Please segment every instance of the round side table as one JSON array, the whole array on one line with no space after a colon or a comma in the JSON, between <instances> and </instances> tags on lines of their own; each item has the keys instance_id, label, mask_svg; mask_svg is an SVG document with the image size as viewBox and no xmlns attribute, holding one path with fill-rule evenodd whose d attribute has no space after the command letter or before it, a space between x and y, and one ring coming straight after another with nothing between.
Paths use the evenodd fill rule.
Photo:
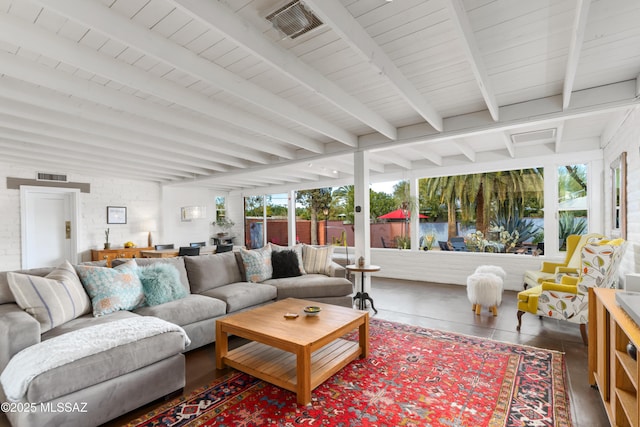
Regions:
<instances>
[{"instance_id":1,"label":"round side table","mask_svg":"<svg viewBox=\"0 0 640 427\"><path fill-rule=\"evenodd\" d=\"M371 307L377 315L377 311L374 305L374 301L364 289L364 281L365 273L370 272L375 272L379 271L382 267L375 265L368 265L360 266L352 264L345 267L348 271L353 272L361 272L361 290L357 292L356 296L354 298L354 302L356 299L359 301L358 308L361 310L366 310L366 302L367 300L371 302Z\"/></svg>"}]
</instances>

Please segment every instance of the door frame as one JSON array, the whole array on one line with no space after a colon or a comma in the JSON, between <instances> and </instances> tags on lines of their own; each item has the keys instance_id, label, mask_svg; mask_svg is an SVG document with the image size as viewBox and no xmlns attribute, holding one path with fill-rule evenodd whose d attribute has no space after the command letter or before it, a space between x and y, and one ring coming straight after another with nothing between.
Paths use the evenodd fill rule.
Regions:
<instances>
[{"instance_id":1,"label":"door frame","mask_svg":"<svg viewBox=\"0 0 640 427\"><path fill-rule=\"evenodd\" d=\"M35 193L43 193L58 194L63 193L70 196L71 232L71 236L69 248L68 259L71 264L76 264L78 260L78 246L79 210L79 201L80 189L68 188L20 185L21 244L21 263L23 268L28 265L28 252L27 244L30 231L28 228L27 214L30 208L28 201L28 195Z\"/></svg>"}]
</instances>

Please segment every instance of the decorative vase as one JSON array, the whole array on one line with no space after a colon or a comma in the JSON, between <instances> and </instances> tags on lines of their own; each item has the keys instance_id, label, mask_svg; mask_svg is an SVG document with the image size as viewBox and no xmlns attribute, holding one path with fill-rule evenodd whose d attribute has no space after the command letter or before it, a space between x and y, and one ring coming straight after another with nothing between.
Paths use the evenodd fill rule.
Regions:
<instances>
[{"instance_id":1,"label":"decorative vase","mask_svg":"<svg viewBox=\"0 0 640 427\"><path fill-rule=\"evenodd\" d=\"M104 244L104 249L110 249L110 245L112 245L108 242L107 242L105 243Z\"/></svg>"}]
</instances>

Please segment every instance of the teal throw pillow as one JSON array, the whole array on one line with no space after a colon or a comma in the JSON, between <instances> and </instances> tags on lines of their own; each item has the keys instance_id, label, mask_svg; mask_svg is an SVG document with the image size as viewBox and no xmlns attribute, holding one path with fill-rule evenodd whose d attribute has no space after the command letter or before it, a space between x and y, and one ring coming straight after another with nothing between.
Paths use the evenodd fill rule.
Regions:
<instances>
[{"instance_id":1,"label":"teal throw pillow","mask_svg":"<svg viewBox=\"0 0 640 427\"><path fill-rule=\"evenodd\" d=\"M144 304L144 295L143 288L136 271L137 267L136 262L132 260L113 268L109 268L79 265L75 267L81 281L91 299L93 310L93 315L97 317L121 310L132 310Z\"/></svg>"},{"instance_id":2,"label":"teal throw pillow","mask_svg":"<svg viewBox=\"0 0 640 427\"><path fill-rule=\"evenodd\" d=\"M145 266L138 267L138 276L142 284L145 297L146 306L153 306L158 305L186 297L188 293L180 280L180 274L175 266L168 264L159 262Z\"/></svg>"}]
</instances>

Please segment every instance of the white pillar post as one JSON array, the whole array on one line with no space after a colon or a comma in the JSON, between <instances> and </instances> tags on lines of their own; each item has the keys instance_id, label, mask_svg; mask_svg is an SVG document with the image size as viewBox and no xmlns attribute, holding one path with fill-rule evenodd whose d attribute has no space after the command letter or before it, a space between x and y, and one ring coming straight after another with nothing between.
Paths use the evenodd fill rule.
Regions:
<instances>
[{"instance_id":1,"label":"white pillar post","mask_svg":"<svg viewBox=\"0 0 640 427\"><path fill-rule=\"evenodd\" d=\"M355 213L354 211L355 255L354 262L356 265L360 256L364 257L366 265L370 264L370 211L369 188L369 152L354 152L354 197ZM355 274L357 290L363 289L366 293L370 288L370 277L366 275L364 284L360 283L361 278L361 274Z\"/></svg>"},{"instance_id":2,"label":"white pillar post","mask_svg":"<svg viewBox=\"0 0 640 427\"><path fill-rule=\"evenodd\" d=\"M291 246L295 245L297 242L296 236L297 236L296 211L296 198L295 191L292 190L288 192L288 245Z\"/></svg>"}]
</instances>

